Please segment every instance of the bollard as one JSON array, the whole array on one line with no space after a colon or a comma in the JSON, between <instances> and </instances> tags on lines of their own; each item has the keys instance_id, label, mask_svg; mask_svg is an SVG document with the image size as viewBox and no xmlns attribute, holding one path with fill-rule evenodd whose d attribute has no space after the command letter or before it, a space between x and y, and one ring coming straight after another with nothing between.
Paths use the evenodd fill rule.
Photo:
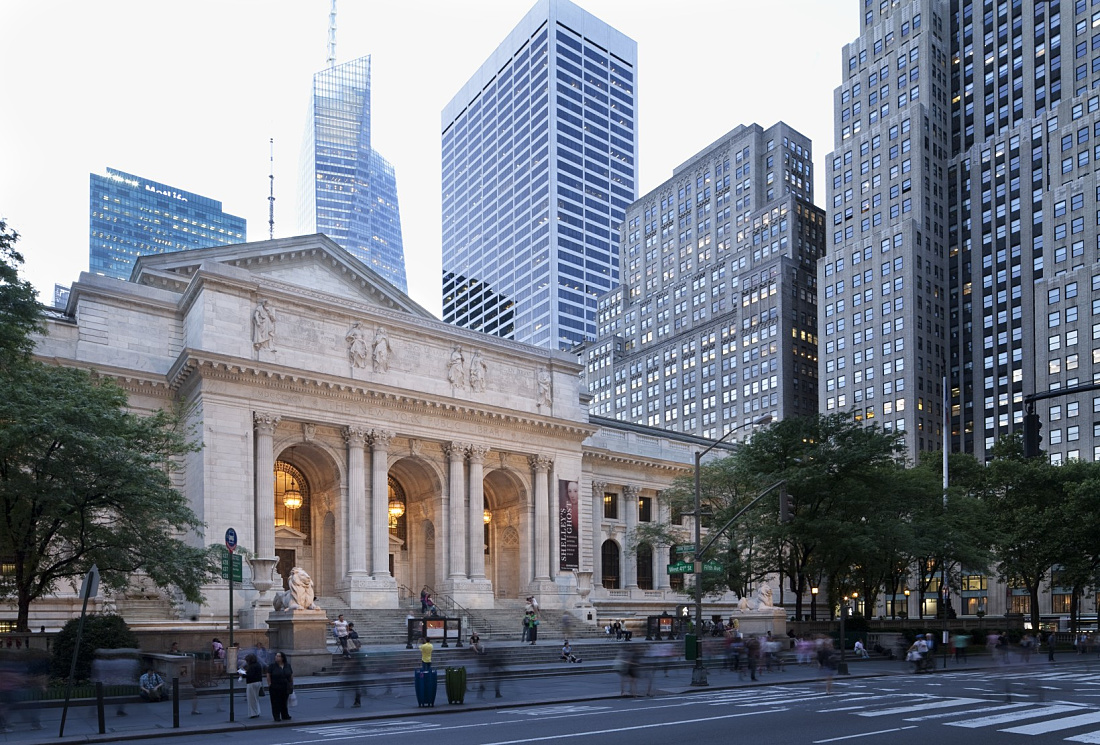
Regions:
<instances>
[{"instance_id":1,"label":"bollard","mask_svg":"<svg viewBox=\"0 0 1100 745\"><path fill-rule=\"evenodd\" d=\"M95 684L96 703L98 718L98 728L99 734L105 734L106 729L105 724L104 699L104 688L102 682L98 681Z\"/></svg>"},{"instance_id":2,"label":"bollard","mask_svg":"<svg viewBox=\"0 0 1100 745\"><path fill-rule=\"evenodd\" d=\"M179 709L179 678L175 676L172 680L172 700L173 722L173 728L180 728Z\"/></svg>"}]
</instances>

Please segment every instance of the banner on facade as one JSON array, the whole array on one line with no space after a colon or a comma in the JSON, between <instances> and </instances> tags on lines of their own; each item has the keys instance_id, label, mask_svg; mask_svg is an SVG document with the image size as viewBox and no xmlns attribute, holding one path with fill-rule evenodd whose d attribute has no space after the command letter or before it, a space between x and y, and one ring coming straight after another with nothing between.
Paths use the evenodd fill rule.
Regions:
<instances>
[{"instance_id":1,"label":"banner on facade","mask_svg":"<svg viewBox=\"0 0 1100 745\"><path fill-rule=\"evenodd\" d=\"M559 480L559 568L563 570L579 569L579 483L575 481Z\"/></svg>"}]
</instances>

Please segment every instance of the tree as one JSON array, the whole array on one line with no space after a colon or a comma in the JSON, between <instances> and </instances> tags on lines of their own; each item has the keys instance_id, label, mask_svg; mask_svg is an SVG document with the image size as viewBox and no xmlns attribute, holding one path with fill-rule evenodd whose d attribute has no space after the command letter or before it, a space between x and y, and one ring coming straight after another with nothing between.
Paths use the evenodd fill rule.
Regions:
<instances>
[{"instance_id":1,"label":"tree","mask_svg":"<svg viewBox=\"0 0 1100 745\"><path fill-rule=\"evenodd\" d=\"M41 305L37 302L35 290L30 283L20 278L19 269L23 261L22 255L14 249L19 234L8 229L6 222L0 218L0 368L29 359L34 346L31 334L40 328Z\"/></svg>"},{"instance_id":2,"label":"tree","mask_svg":"<svg viewBox=\"0 0 1100 745\"><path fill-rule=\"evenodd\" d=\"M31 362L0 372L0 525L0 554L13 571L0 575L0 595L16 599L18 630L27 630L29 605L56 588L61 581L78 578L96 563L104 586L117 590L124 588L134 572L144 572L157 587L179 589L188 601L201 602L200 585L212 575L213 561L204 547L187 541L187 534L201 535L201 523L171 481L177 458L195 449L181 428L179 413L160 411L144 417L126 411L127 394L110 380L97 380L82 370L51 367Z\"/></svg>"}]
</instances>

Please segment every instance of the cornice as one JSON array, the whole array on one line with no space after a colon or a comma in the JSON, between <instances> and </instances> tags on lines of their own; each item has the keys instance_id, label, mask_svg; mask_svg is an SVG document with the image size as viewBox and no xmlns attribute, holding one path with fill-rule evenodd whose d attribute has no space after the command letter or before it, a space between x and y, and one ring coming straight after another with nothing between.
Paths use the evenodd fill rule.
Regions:
<instances>
[{"instance_id":1,"label":"cornice","mask_svg":"<svg viewBox=\"0 0 1100 745\"><path fill-rule=\"evenodd\" d=\"M34 355L37 361L53 367L64 367L83 370L94 378L110 378L126 391L173 400L176 392L169 384L165 376L152 372L146 372L106 365L95 366L65 358Z\"/></svg>"},{"instance_id":2,"label":"cornice","mask_svg":"<svg viewBox=\"0 0 1100 745\"><path fill-rule=\"evenodd\" d=\"M644 456L613 452L605 450L597 450L586 447L582 449L582 461L596 461L638 467L673 474L687 474L693 472L693 466L685 464L681 465L669 462L660 462Z\"/></svg>"},{"instance_id":3,"label":"cornice","mask_svg":"<svg viewBox=\"0 0 1100 745\"><path fill-rule=\"evenodd\" d=\"M583 441L597 432L599 428L586 422L573 422L486 407L475 402L447 400L412 391L317 374L311 372L265 364L254 361L184 350L167 376L171 389L178 390L193 384L195 378L227 381L245 385L261 385L265 388L352 402L367 403L397 411L425 412L483 424L494 424Z\"/></svg>"}]
</instances>

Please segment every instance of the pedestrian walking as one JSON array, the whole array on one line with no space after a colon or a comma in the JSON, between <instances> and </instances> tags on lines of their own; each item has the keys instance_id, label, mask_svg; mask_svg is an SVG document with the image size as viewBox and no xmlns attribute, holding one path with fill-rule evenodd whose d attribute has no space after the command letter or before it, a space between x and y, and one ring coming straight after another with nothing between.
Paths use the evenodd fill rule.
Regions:
<instances>
[{"instance_id":1,"label":"pedestrian walking","mask_svg":"<svg viewBox=\"0 0 1100 745\"><path fill-rule=\"evenodd\" d=\"M288 700L293 691L293 670L285 654L280 651L275 653L273 664L267 669L267 687L274 721L291 720L288 710Z\"/></svg>"},{"instance_id":2,"label":"pedestrian walking","mask_svg":"<svg viewBox=\"0 0 1100 745\"><path fill-rule=\"evenodd\" d=\"M825 638L818 651L818 661L821 668L825 683L825 694L831 693L833 680L837 667L837 660L834 651L833 644L831 639Z\"/></svg>"},{"instance_id":3,"label":"pedestrian walking","mask_svg":"<svg viewBox=\"0 0 1100 745\"><path fill-rule=\"evenodd\" d=\"M332 622L333 634L340 648L344 658L349 658L348 643L348 633L349 629L348 624L341 613L336 620Z\"/></svg>"},{"instance_id":4,"label":"pedestrian walking","mask_svg":"<svg viewBox=\"0 0 1100 745\"><path fill-rule=\"evenodd\" d=\"M427 599L429 594L428 591L427 586L424 586L420 592L421 612L422 616L427 613Z\"/></svg>"},{"instance_id":5,"label":"pedestrian walking","mask_svg":"<svg viewBox=\"0 0 1100 745\"><path fill-rule=\"evenodd\" d=\"M259 699L264 677L263 667L255 653L248 653L245 658L245 672L246 694L249 718L254 719L260 717L260 710Z\"/></svg>"}]
</instances>

